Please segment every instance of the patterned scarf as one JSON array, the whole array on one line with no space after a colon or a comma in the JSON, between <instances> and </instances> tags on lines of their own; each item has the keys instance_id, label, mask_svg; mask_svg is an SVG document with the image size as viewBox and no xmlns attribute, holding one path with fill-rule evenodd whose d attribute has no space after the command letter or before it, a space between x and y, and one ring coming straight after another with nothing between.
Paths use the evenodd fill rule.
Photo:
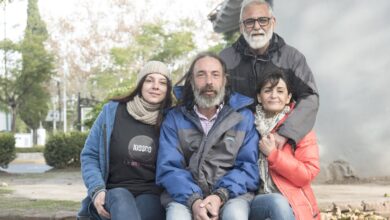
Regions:
<instances>
[{"instance_id":1,"label":"patterned scarf","mask_svg":"<svg viewBox=\"0 0 390 220\"><path fill-rule=\"evenodd\" d=\"M155 125L157 122L157 117L158 117L161 104L152 104L145 101L144 99L139 96L135 96L133 100L127 102L127 110L129 114L137 120L150 125Z\"/></svg>"},{"instance_id":2,"label":"patterned scarf","mask_svg":"<svg viewBox=\"0 0 390 220\"><path fill-rule=\"evenodd\" d=\"M275 127L278 123L290 110L290 106L285 106L283 110L279 113L271 117L266 117L266 113L261 105L257 105L256 107L255 122L256 128L261 135L261 137L267 136ZM268 172L268 163L266 155L261 152L260 151L259 156L258 164L260 173L260 177L262 181L262 184L259 189L259 193L263 194L266 193L279 192Z\"/></svg>"}]
</instances>

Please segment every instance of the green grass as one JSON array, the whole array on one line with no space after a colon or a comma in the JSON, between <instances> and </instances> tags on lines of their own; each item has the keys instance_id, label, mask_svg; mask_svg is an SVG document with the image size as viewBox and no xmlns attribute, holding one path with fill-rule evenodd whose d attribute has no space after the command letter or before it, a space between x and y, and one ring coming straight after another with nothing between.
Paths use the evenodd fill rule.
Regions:
<instances>
[{"instance_id":1,"label":"green grass","mask_svg":"<svg viewBox=\"0 0 390 220\"><path fill-rule=\"evenodd\" d=\"M16 214L19 216L27 216L25 215L31 216L38 215L51 216L55 215L58 211L67 211L76 213L80 206L80 202L67 201L49 200L32 199L21 197L12 197L8 196L14 191L4 188L0 188L0 216L14 215Z\"/></svg>"},{"instance_id":2,"label":"green grass","mask_svg":"<svg viewBox=\"0 0 390 220\"><path fill-rule=\"evenodd\" d=\"M0 195L1 197L0 198L4 195L10 194L14 191L10 190L12 189L0 188Z\"/></svg>"},{"instance_id":3,"label":"green grass","mask_svg":"<svg viewBox=\"0 0 390 220\"><path fill-rule=\"evenodd\" d=\"M43 217L52 216L52 220L56 214L60 212L70 212L76 214L80 207L80 202L42 199L32 199L19 196L20 197L10 196L13 194L13 190L7 187L0 187L0 219L17 219L17 216L34 216L34 219L44 219ZM28 182L36 184L45 179L65 177L80 175L79 168L70 169L55 169L49 172L32 174L9 174L0 171L0 182L12 183L13 182Z\"/></svg>"},{"instance_id":4,"label":"green grass","mask_svg":"<svg viewBox=\"0 0 390 220\"><path fill-rule=\"evenodd\" d=\"M68 173L72 173L77 172L77 173L81 172L79 168L74 168L56 169L55 168L50 170L43 173L29 173L17 174L19 173L11 174L3 172L0 171L0 179L3 181L8 181L11 179L17 180L18 179L27 179L36 180L47 179L67 174Z\"/></svg>"}]
</instances>

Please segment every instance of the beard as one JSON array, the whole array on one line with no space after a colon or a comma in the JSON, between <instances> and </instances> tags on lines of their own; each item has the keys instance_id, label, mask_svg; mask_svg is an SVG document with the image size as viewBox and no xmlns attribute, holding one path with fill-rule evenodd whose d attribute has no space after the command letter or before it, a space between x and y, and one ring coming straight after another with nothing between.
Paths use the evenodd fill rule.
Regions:
<instances>
[{"instance_id":1,"label":"beard","mask_svg":"<svg viewBox=\"0 0 390 220\"><path fill-rule=\"evenodd\" d=\"M261 29L257 31L253 30L249 33L247 33L244 29L243 34L244 38L252 49L258 49L262 48L267 45L267 44L271 39L273 35L273 26L271 26L268 31L265 32L263 29ZM262 35L253 35L255 34L264 34Z\"/></svg>"},{"instance_id":2,"label":"beard","mask_svg":"<svg viewBox=\"0 0 390 220\"><path fill-rule=\"evenodd\" d=\"M225 95L225 81L219 90L216 90L212 88L214 87L207 85L202 88L196 88L193 84L193 90L195 101L196 104L201 108L209 108L214 107L222 103ZM212 96L206 95L205 93L211 91L215 94Z\"/></svg>"}]
</instances>

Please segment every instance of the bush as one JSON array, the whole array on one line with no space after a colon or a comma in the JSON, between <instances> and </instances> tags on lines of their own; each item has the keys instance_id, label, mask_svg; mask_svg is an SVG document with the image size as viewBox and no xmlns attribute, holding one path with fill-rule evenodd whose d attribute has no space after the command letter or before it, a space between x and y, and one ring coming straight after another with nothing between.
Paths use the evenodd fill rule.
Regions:
<instances>
[{"instance_id":1,"label":"bush","mask_svg":"<svg viewBox=\"0 0 390 220\"><path fill-rule=\"evenodd\" d=\"M55 134L51 136L46 144L44 152L44 157L47 164L53 167L58 168L76 167L80 167L80 154L83 147L88 134L81 132L73 132L69 133L61 133Z\"/></svg>"},{"instance_id":2,"label":"bush","mask_svg":"<svg viewBox=\"0 0 390 220\"><path fill-rule=\"evenodd\" d=\"M16 153L43 153L44 151L44 146L40 145L34 145L33 147L25 148L16 147Z\"/></svg>"},{"instance_id":3,"label":"bush","mask_svg":"<svg viewBox=\"0 0 390 220\"><path fill-rule=\"evenodd\" d=\"M5 168L7 168L9 163L15 159L16 158L15 141L14 135L11 133L0 133L0 167Z\"/></svg>"}]
</instances>

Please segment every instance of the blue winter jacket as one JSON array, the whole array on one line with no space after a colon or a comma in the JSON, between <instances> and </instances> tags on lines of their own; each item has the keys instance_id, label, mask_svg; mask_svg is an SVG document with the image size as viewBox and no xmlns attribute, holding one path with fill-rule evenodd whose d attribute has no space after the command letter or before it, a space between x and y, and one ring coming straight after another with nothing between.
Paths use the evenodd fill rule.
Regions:
<instances>
[{"instance_id":1,"label":"blue winter jacket","mask_svg":"<svg viewBox=\"0 0 390 220\"><path fill-rule=\"evenodd\" d=\"M81 167L82 177L87 188L88 196L83 200L81 208L78 214L78 218L81 219L89 215L88 209L95 194L101 190L105 189L106 182L108 178L109 164L109 145L115 119L115 115L118 107L118 102L112 102L112 101L104 105L103 109L95 121L91 129L81 154Z\"/></svg>"},{"instance_id":2,"label":"blue winter jacket","mask_svg":"<svg viewBox=\"0 0 390 220\"><path fill-rule=\"evenodd\" d=\"M162 125L160 135L160 147L158 152L156 182L165 188L166 192L162 196L162 201L165 205L172 200L191 207L194 201L205 197L213 193L217 193L228 199L256 191L259 183L259 175L257 163L258 155L258 143L259 137L254 125L254 117L252 112L245 107L251 104L253 100L237 93L232 93L229 103L224 105L208 135L205 135L197 115L193 109L188 109L184 106L179 106L168 112Z\"/></svg>"}]
</instances>

